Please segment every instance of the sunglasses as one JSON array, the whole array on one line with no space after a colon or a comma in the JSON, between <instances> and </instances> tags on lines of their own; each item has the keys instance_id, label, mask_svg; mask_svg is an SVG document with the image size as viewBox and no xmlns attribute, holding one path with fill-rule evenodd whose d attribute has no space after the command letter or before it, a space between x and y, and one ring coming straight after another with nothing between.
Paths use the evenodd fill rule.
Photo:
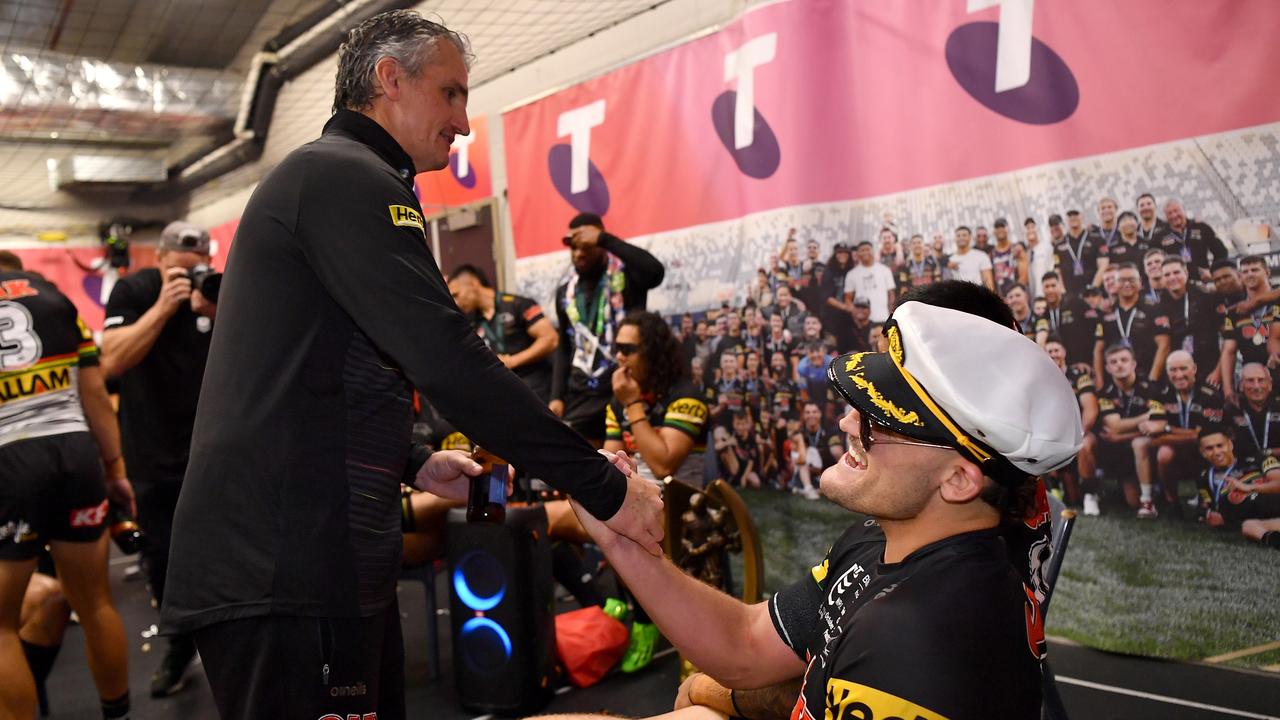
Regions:
<instances>
[{"instance_id":1,"label":"sunglasses","mask_svg":"<svg viewBox=\"0 0 1280 720\"><path fill-rule=\"evenodd\" d=\"M626 356L630 356L636 354L639 350L639 345L631 343L615 343L614 346L616 353Z\"/></svg>"},{"instance_id":2,"label":"sunglasses","mask_svg":"<svg viewBox=\"0 0 1280 720\"><path fill-rule=\"evenodd\" d=\"M869 413L859 411L860 423L860 438L864 451L870 453L872 445L901 445L938 448L952 450L951 446L943 444L901 439L877 438L873 437L873 428L877 428L882 432L888 432L897 435L892 429L877 420L873 419Z\"/></svg>"}]
</instances>

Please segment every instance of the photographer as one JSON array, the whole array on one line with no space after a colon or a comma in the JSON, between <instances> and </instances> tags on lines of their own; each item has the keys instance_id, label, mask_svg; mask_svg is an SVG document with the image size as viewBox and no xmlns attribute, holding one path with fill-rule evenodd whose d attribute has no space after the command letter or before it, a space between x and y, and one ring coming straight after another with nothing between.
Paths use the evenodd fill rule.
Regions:
<instances>
[{"instance_id":1,"label":"photographer","mask_svg":"<svg viewBox=\"0 0 1280 720\"><path fill-rule=\"evenodd\" d=\"M102 346L106 375L120 378L120 419L124 456L136 487L139 524L151 540L142 553L152 590L158 605L163 599L173 515L187 465L198 397L211 339L220 275L209 272L210 240L207 231L179 220L165 227L159 244L158 267L142 269L119 279L107 303ZM196 652L190 637L174 636L150 686L154 698L168 695L182 688L184 671Z\"/></svg>"}]
</instances>

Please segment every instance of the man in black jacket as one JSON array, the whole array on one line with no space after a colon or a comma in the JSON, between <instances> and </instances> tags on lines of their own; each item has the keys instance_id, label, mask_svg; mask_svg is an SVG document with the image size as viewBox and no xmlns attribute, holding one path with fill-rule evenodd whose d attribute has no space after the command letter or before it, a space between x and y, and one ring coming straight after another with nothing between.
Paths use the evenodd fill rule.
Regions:
<instances>
[{"instance_id":1,"label":"man in black jacket","mask_svg":"<svg viewBox=\"0 0 1280 720\"><path fill-rule=\"evenodd\" d=\"M556 288L555 303L561 341L555 356L550 409L568 424L597 446L603 445L605 407L612 398L610 378L615 365L613 339L618 325L628 311L645 308L648 291L661 283L665 268L653 255L606 232L600 217L590 213L580 213L571 220L564 242L570 247L573 272Z\"/></svg>"},{"instance_id":2,"label":"man in black jacket","mask_svg":"<svg viewBox=\"0 0 1280 720\"><path fill-rule=\"evenodd\" d=\"M466 38L409 10L376 15L353 30L339 51L334 114L320 138L290 153L258 186L244 211L221 290L218 321L201 392L187 474L176 511L162 624L166 632L193 632L221 716L239 718L404 717L403 656L396 591L401 549L399 497L401 481L449 498L465 498L468 475L480 474L480 466L458 451L429 452L411 444L414 387L473 441L579 500L593 514L660 555L661 502L655 485L617 471L563 423L487 349L452 299L427 244L413 179L418 171L445 168L453 136L468 133Z\"/></svg>"}]
</instances>

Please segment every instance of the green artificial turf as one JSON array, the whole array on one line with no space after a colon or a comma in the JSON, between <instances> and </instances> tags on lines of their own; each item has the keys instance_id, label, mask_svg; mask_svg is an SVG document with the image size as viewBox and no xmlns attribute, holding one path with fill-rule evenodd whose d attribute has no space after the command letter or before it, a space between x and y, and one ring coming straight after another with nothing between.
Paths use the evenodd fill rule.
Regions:
<instances>
[{"instance_id":1,"label":"green artificial turf","mask_svg":"<svg viewBox=\"0 0 1280 720\"><path fill-rule=\"evenodd\" d=\"M1080 517L1076 523L1048 617L1048 633L1104 650L1194 661L1280 639L1280 552L1249 543L1237 533L1209 529L1196 523L1170 520L1140 521L1118 508L1102 517ZM802 577L846 527L863 519L825 500L813 501L773 491L743 491L742 495L760 532L765 558L765 591L771 593ZM1233 666L1264 667L1280 663L1280 652L1267 652L1227 662Z\"/></svg>"}]
</instances>

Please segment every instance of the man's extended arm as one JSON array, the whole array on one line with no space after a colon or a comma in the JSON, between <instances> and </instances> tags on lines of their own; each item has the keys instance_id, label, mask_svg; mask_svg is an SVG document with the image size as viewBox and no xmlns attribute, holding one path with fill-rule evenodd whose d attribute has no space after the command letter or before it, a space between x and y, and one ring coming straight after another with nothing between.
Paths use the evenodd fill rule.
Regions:
<instances>
[{"instance_id":1,"label":"man's extended arm","mask_svg":"<svg viewBox=\"0 0 1280 720\"><path fill-rule=\"evenodd\" d=\"M585 528L661 631L691 663L726 687L735 688L759 688L799 676L805 667L796 654L783 642L773 624L767 602L748 605L683 573L666 558L650 556L634 543L614 533L587 513L578 511L577 515Z\"/></svg>"},{"instance_id":2,"label":"man's extended arm","mask_svg":"<svg viewBox=\"0 0 1280 720\"><path fill-rule=\"evenodd\" d=\"M372 175L366 178L348 178L355 188L346 202L315 202L299 219L297 231L304 257L321 283L362 332L403 371L408 380L442 413L472 440L582 502L589 511L657 553L661 550L652 540L661 538L661 503L654 488L643 488L619 474L583 438L552 415L539 398L486 348L454 301L427 247L421 227L394 225L385 208L389 199L414 207L417 203L409 188L390 176ZM302 194L328 198L332 169L320 167L304 176Z\"/></svg>"},{"instance_id":3,"label":"man's extended arm","mask_svg":"<svg viewBox=\"0 0 1280 720\"><path fill-rule=\"evenodd\" d=\"M692 675L681 685L675 705L676 710L693 705L707 707L730 716L743 718L747 720L789 720L801 691L803 678L798 676L774 685L756 689L731 690L705 674L700 672Z\"/></svg>"},{"instance_id":4,"label":"man's extended arm","mask_svg":"<svg viewBox=\"0 0 1280 720\"><path fill-rule=\"evenodd\" d=\"M598 241L599 246L620 259L624 265L626 274L638 285L646 290L657 287L664 280L665 269L662 263L654 256L643 248L625 241L607 232L601 232Z\"/></svg>"},{"instance_id":5,"label":"man's extended arm","mask_svg":"<svg viewBox=\"0 0 1280 720\"><path fill-rule=\"evenodd\" d=\"M139 315L136 301L129 287L121 284L116 285L107 304L105 326L102 341L102 370L109 377L118 377L141 362L151 350L169 319L174 316L182 302L189 302L191 285L183 270L174 267L169 278L162 278L161 292L155 303Z\"/></svg>"}]
</instances>

